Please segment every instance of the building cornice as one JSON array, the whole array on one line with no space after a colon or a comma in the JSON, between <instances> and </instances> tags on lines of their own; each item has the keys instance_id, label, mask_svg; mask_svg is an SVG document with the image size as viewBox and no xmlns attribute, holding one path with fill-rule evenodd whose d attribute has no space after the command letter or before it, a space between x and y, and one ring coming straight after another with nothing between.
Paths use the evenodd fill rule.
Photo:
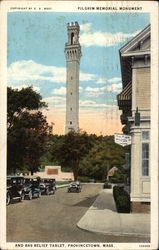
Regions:
<instances>
[{"instance_id":1,"label":"building cornice","mask_svg":"<svg viewBox=\"0 0 159 250\"><path fill-rule=\"evenodd\" d=\"M125 45L120 49L120 54L122 54L134 49L135 48L136 48L139 43L139 41L145 42L144 41L150 36L151 28L149 24L147 27L138 34Z\"/></svg>"},{"instance_id":2,"label":"building cornice","mask_svg":"<svg viewBox=\"0 0 159 250\"><path fill-rule=\"evenodd\" d=\"M127 52L122 54L122 57L133 57L131 56L137 57L141 57L146 56L144 55L150 56L150 50L146 50L142 51L143 50L139 51L133 51Z\"/></svg>"},{"instance_id":3,"label":"building cornice","mask_svg":"<svg viewBox=\"0 0 159 250\"><path fill-rule=\"evenodd\" d=\"M146 48L144 48L144 44L148 38L149 40L150 38L151 26L149 25L125 45L121 48L119 52L120 56L121 71L122 77L122 83L124 88L129 80L130 82L131 80L131 70L134 65L133 64L134 61L143 59L145 63L144 62L145 66L150 59L151 54L150 49L150 43L146 44Z\"/></svg>"}]
</instances>

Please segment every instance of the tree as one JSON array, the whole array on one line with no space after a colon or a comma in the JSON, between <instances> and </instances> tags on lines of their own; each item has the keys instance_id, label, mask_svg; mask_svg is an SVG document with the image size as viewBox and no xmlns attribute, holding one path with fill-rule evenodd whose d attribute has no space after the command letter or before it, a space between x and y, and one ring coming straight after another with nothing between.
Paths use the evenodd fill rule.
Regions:
<instances>
[{"instance_id":1,"label":"tree","mask_svg":"<svg viewBox=\"0 0 159 250\"><path fill-rule=\"evenodd\" d=\"M89 152L82 160L80 163L80 169L79 167L80 175L85 176L99 180L105 180L107 176L107 173L110 168L114 166L122 166L125 162L125 153L127 149L128 148L123 148L123 147L114 143L113 136L108 136L101 138L103 137L97 139L96 142L92 148Z\"/></svg>"},{"instance_id":2,"label":"tree","mask_svg":"<svg viewBox=\"0 0 159 250\"><path fill-rule=\"evenodd\" d=\"M37 110L41 108L47 107L46 103L41 101L42 99L42 98L39 93L35 92L31 86L30 87L24 88L23 87L20 91L17 89L13 89L10 87L7 88L7 120L8 128L12 127L15 123L18 118L19 115L25 110Z\"/></svg>"},{"instance_id":3,"label":"tree","mask_svg":"<svg viewBox=\"0 0 159 250\"><path fill-rule=\"evenodd\" d=\"M105 136L89 135L85 132L71 132L63 136L53 135L52 145L48 154L49 156L49 162L53 162L55 165L60 164L63 168L73 170L75 180L79 177L77 176L84 177L93 178L97 180L105 180L107 176L107 173L111 167L116 166L122 170L125 163L125 152L129 151L129 147L123 147L115 143L113 136Z\"/></svg>"},{"instance_id":4,"label":"tree","mask_svg":"<svg viewBox=\"0 0 159 250\"><path fill-rule=\"evenodd\" d=\"M92 142L86 132L76 132L72 131L62 137L59 138L61 139L55 142L57 143L53 143L51 151L52 153L52 159L56 160L63 166L69 166L72 170L74 175L74 179L77 180L78 179L79 163L82 158L87 154L92 146Z\"/></svg>"},{"instance_id":5,"label":"tree","mask_svg":"<svg viewBox=\"0 0 159 250\"><path fill-rule=\"evenodd\" d=\"M25 156L25 166L26 164L28 170L31 171L31 175L32 174L38 170L40 166L41 158L41 156L45 153L48 140L48 125L46 119L42 114L40 111L37 112L33 114L24 113L25 118L23 119L27 120L28 124L28 126L26 126L25 137L27 142Z\"/></svg>"},{"instance_id":6,"label":"tree","mask_svg":"<svg viewBox=\"0 0 159 250\"><path fill-rule=\"evenodd\" d=\"M17 171L22 171L26 169L32 172L38 171L37 170L40 164L40 159L45 150L47 142L49 127L46 120L41 111L39 111L40 108L47 107L45 103L41 101L41 97L40 94L35 92L31 87L27 87L27 88L20 90L8 88L8 102L7 123L8 127L7 132L7 150L8 148L7 157L7 163L8 173L14 173Z\"/></svg>"}]
</instances>

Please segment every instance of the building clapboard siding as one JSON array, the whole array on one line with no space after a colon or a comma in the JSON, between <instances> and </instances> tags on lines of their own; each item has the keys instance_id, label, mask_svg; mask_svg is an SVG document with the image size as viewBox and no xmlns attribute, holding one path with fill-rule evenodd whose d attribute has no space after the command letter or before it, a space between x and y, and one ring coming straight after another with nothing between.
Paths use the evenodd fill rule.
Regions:
<instances>
[{"instance_id":1,"label":"building clapboard siding","mask_svg":"<svg viewBox=\"0 0 159 250\"><path fill-rule=\"evenodd\" d=\"M140 110L141 114L142 112L142 110L150 110L150 68L142 68L140 69L136 69L136 105Z\"/></svg>"}]
</instances>

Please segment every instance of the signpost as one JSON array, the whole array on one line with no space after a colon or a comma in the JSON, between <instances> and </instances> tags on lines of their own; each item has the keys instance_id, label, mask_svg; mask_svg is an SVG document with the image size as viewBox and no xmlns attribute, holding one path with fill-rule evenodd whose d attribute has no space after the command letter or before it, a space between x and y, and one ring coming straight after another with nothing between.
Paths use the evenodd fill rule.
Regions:
<instances>
[{"instance_id":1,"label":"signpost","mask_svg":"<svg viewBox=\"0 0 159 250\"><path fill-rule=\"evenodd\" d=\"M131 136L130 135L120 134L115 134L114 137L115 144L116 143L122 146L123 146L123 147L131 144Z\"/></svg>"}]
</instances>

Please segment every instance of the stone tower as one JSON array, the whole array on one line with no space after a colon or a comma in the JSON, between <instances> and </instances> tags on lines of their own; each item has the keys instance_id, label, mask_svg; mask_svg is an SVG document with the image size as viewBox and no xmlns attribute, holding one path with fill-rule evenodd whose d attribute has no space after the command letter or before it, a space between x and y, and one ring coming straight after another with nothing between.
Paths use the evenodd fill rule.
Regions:
<instances>
[{"instance_id":1,"label":"stone tower","mask_svg":"<svg viewBox=\"0 0 159 250\"><path fill-rule=\"evenodd\" d=\"M79 127L79 79L80 59L82 54L81 53L81 47L79 41L79 33L80 29L79 25L76 21L75 23L68 23L67 27L68 35L68 41L65 46L66 64L66 113L65 134L66 134L70 131L77 131Z\"/></svg>"}]
</instances>

